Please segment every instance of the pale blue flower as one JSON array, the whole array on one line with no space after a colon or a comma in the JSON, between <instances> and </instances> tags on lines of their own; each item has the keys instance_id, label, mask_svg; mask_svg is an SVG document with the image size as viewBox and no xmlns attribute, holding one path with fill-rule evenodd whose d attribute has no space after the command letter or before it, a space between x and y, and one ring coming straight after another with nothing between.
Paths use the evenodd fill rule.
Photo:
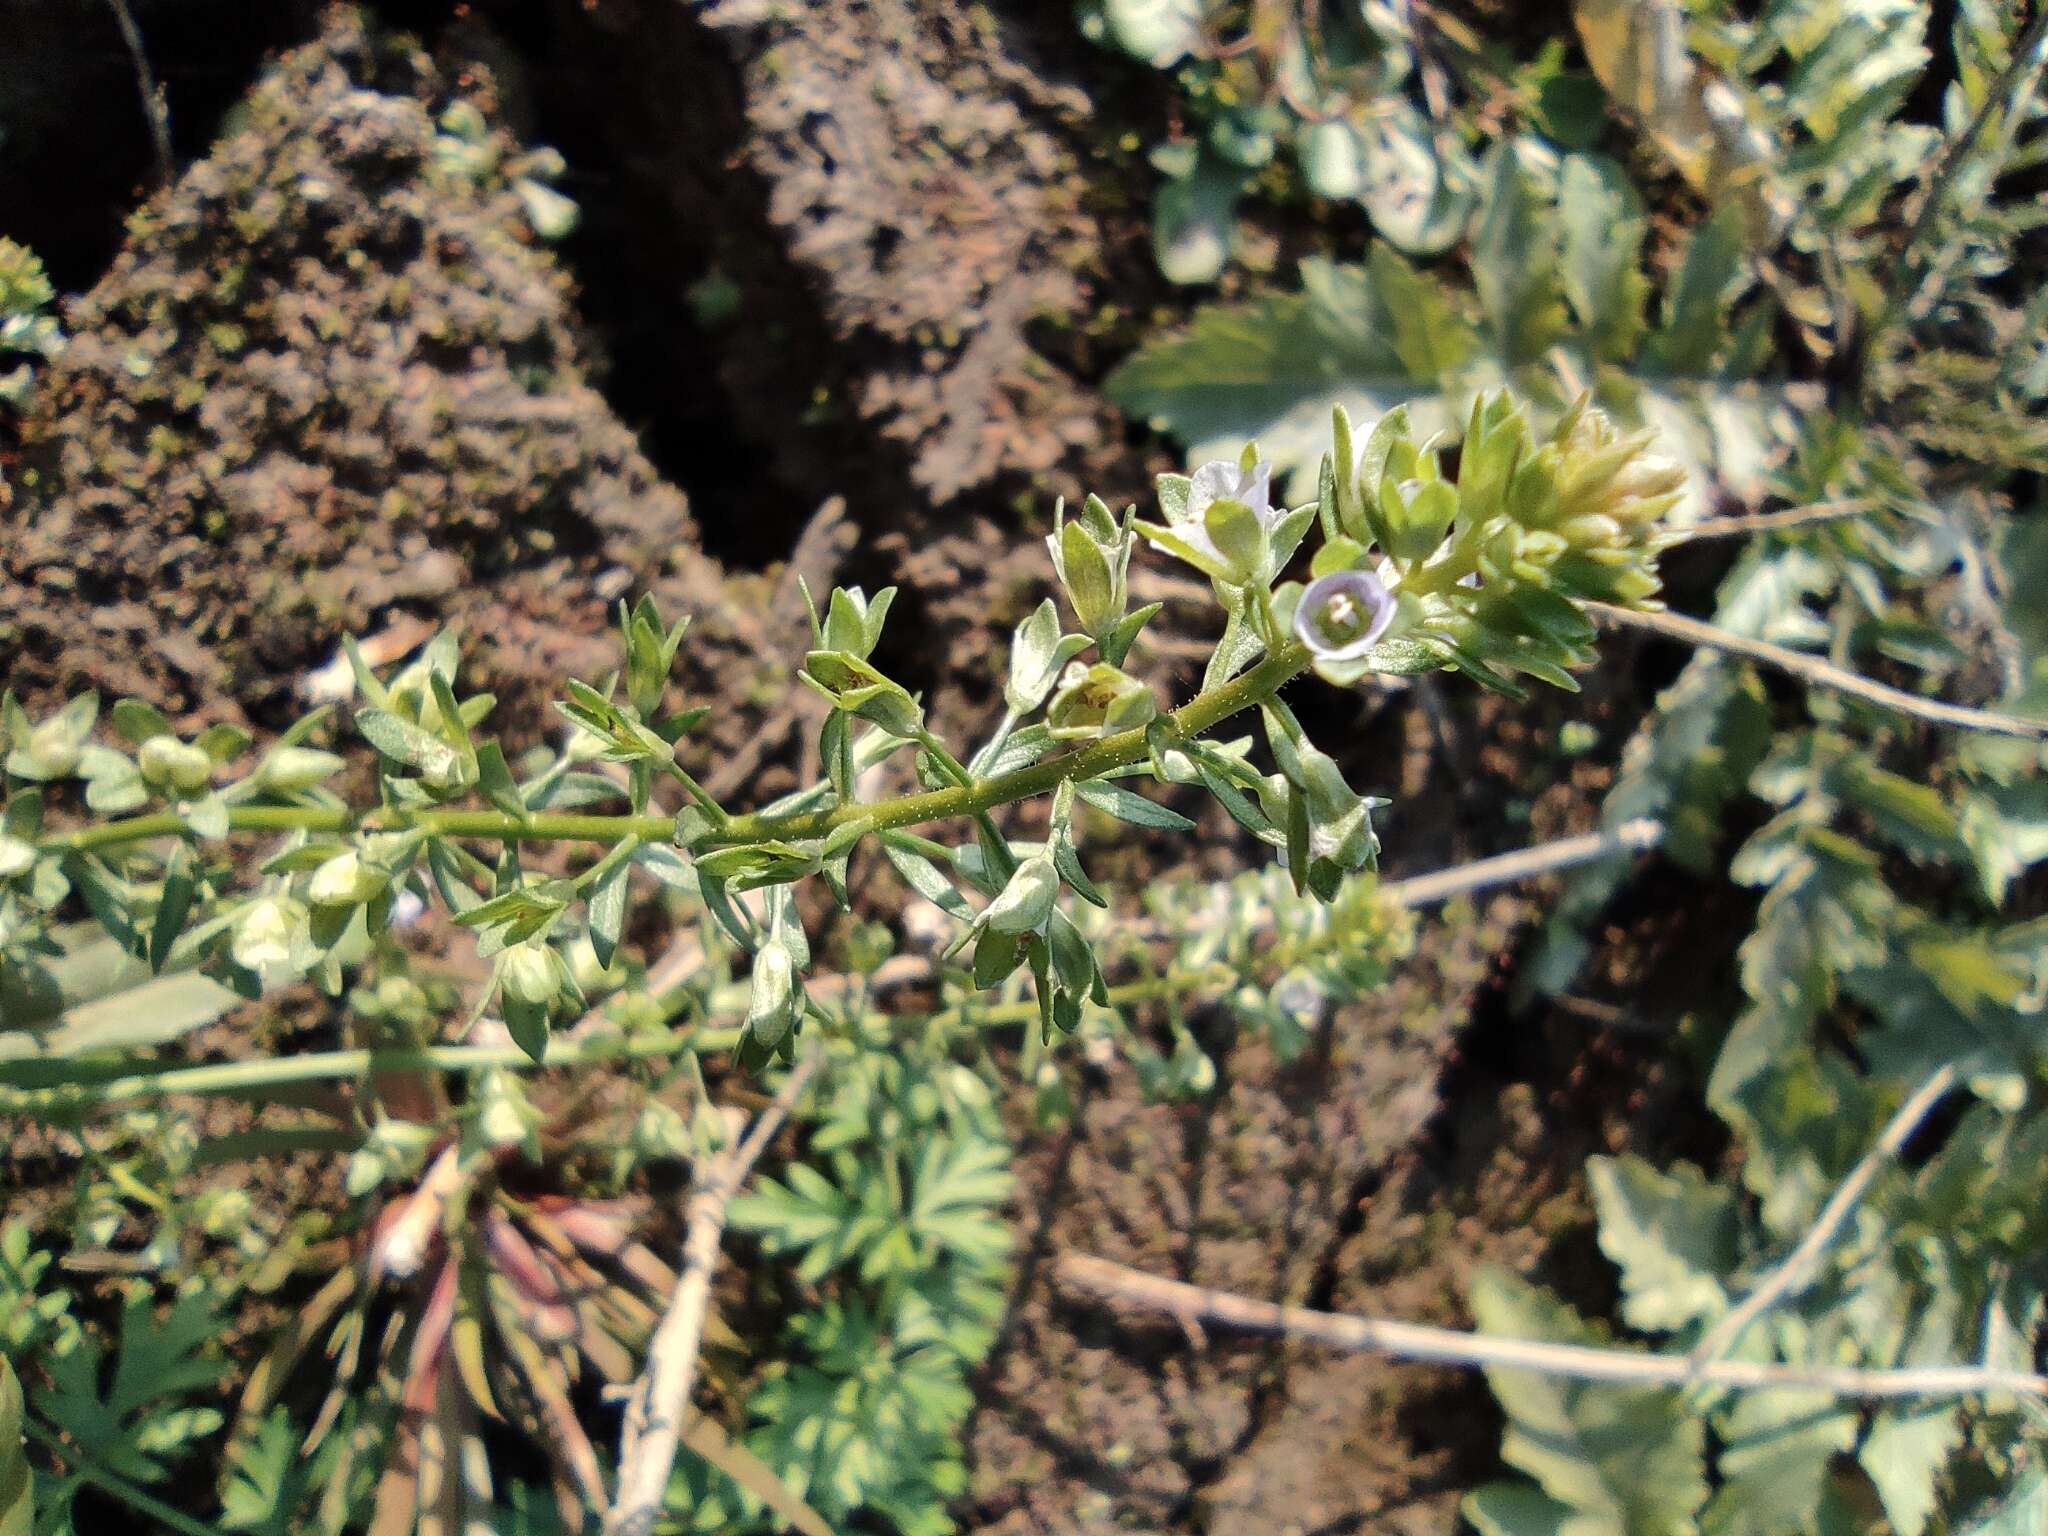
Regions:
<instances>
[{"instance_id":1,"label":"pale blue flower","mask_svg":"<svg viewBox=\"0 0 2048 1536\"><path fill-rule=\"evenodd\" d=\"M1341 662L1360 659L1379 641L1395 617L1396 601L1383 583L1367 570L1351 569L1320 576L1303 591L1295 614L1294 631L1318 661Z\"/></svg>"}]
</instances>

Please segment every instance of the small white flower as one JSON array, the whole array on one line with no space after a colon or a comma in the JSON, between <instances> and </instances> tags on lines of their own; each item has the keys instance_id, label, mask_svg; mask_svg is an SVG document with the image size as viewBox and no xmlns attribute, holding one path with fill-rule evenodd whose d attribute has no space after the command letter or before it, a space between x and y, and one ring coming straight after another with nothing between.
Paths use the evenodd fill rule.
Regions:
<instances>
[{"instance_id":1,"label":"small white flower","mask_svg":"<svg viewBox=\"0 0 2048 1536\"><path fill-rule=\"evenodd\" d=\"M1248 506L1264 526L1270 527L1275 519L1270 497L1271 462L1262 460L1247 471L1233 461L1211 461L1200 466L1192 475L1187 507L1188 520L1200 525L1210 504L1220 500L1236 500Z\"/></svg>"},{"instance_id":2,"label":"small white flower","mask_svg":"<svg viewBox=\"0 0 2048 1536\"><path fill-rule=\"evenodd\" d=\"M1209 532L1206 517L1209 507L1218 501L1235 500L1249 508L1262 529L1269 530L1277 518L1270 500L1271 462L1263 460L1246 472L1234 461L1211 461L1200 466L1192 475L1184 522L1176 531L1185 542L1202 553L1221 561L1225 560Z\"/></svg>"},{"instance_id":3,"label":"small white flower","mask_svg":"<svg viewBox=\"0 0 2048 1536\"><path fill-rule=\"evenodd\" d=\"M1395 617L1396 601L1379 579L1364 570L1353 569L1331 573L1313 581L1302 594L1295 616L1294 631L1318 661L1352 661L1364 656L1380 639Z\"/></svg>"},{"instance_id":4,"label":"small white flower","mask_svg":"<svg viewBox=\"0 0 2048 1536\"><path fill-rule=\"evenodd\" d=\"M257 974L289 966L294 952L296 939L305 922L305 913L296 901L272 896L259 899L242 917L235 927L230 949L237 964Z\"/></svg>"}]
</instances>

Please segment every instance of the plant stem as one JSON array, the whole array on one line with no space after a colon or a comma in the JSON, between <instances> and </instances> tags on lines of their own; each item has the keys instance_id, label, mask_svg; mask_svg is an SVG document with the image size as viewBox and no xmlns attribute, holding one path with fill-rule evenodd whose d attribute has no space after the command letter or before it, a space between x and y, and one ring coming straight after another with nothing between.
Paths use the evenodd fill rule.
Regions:
<instances>
[{"instance_id":1,"label":"plant stem","mask_svg":"<svg viewBox=\"0 0 2048 1536\"><path fill-rule=\"evenodd\" d=\"M412 1051L358 1049L136 1072L107 1080L10 1090L27 1095L71 1096L81 1109L100 1109L183 1094L240 1094L317 1081L359 1080L374 1072L436 1071L463 1074L486 1071L554 1069L602 1062L669 1058L688 1050L711 1051L736 1044L738 1030L684 1029L622 1040L607 1035L576 1042L554 1041L540 1063L516 1047L448 1046ZM981 1006L970 1003L923 1014L865 1013L855 1022L858 1028L974 1027L992 1029L1037 1022L1040 1008L1033 998ZM1128 1006L1229 983L1237 974L1227 966L1215 965L1122 984L1109 989L1110 1007ZM743 1013L749 991L744 982L725 989L711 1000L712 1013ZM0 1086L0 1105L11 1091Z\"/></svg>"},{"instance_id":2,"label":"plant stem","mask_svg":"<svg viewBox=\"0 0 2048 1536\"><path fill-rule=\"evenodd\" d=\"M1069 780L1089 780L1146 758L1146 731L1137 727L1089 744L1073 752L998 776L873 804L845 804L827 810L780 815L752 813L731 817L689 846L695 852L772 840L801 841L822 838L855 820L867 821L874 830L889 830L984 813L999 806L1045 794ZM229 810L232 831L348 834L359 831L417 831L433 835L514 842L565 841L614 844L629 836L652 842L673 842L674 819L660 815L604 815L536 812L520 818L495 810L403 810L384 806L363 811L329 807L243 806ZM1184 738L1198 737L1225 719L1274 695L1309 665L1306 647L1290 640L1241 676L1204 692L1167 717L1172 730ZM190 835L184 818L172 811L118 818L41 840L43 852L84 853L155 838Z\"/></svg>"},{"instance_id":3,"label":"plant stem","mask_svg":"<svg viewBox=\"0 0 2048 1536\"><path fill-rule=\"evenodd\" d=\"M707 1052L730 1047L737 1039L737 1029L700 1027L626 1039L608 1034L554 1039L538 1064L516 1047L446 1046L414 1051L351 1050L298 1054L280 1058L142 1070L100 1079L9 1089L4 1082L9 1063L0 1063L0 1105L8 1094L69 1096L81 1110L159 1099L175 1094L239 1094L319 1081L359 1080L373 1071L434 1071L463 1074L494 1069L523 1071L627 1060L661 1060L692 1050ZM1610 830L1562 839L1381 886L1382 899L1412 909L1457 895L1655 846L1662 839L1663 826L1645 817ZM973 1027L991 1029L1030 1025L1040 1018L1036 999L1029 998L985 1004L972 1000L928 1013L862 1012L849 1026L859 1030ZM1227 986L1242 978L1231 966L1220 962L1117 984L1109 989L1109 1007L1121 1008ZM704 1000L705 1014L716 1019L744 1013L750 985L739 981L718 989ZM687 977L678 972L649 987L657 995L675 990Z\"/></svg>"},{"instance_id":4,"label":"plant stem","mask_svg":"<svg viewBox=\"0 0 2048 1536\"><path fill-rule=\"evenodd\" d=\"M1055 1259L1055 1276L1068 1291L1164 1313L1196 1336L1202 1322L1334 1347L1457 1366L1523 1370L1570 1379L1650 1386L1816 1391L1847 1400L1943 1399L2002 1392L2037 1399L2048 1396L2048 1378L2033 1373L1973 1365L1873 1369L1731 1360L1701 1362L1679 1355L1484 1335L1468 1331L1282 1305L1168 1279L1070 1250Z\"/></svg>"},{"instance_id":5,"label":"plant stem","mask_svg":"<svg viewBox=\"0 0 2048 1536\"><path fill-rule=\"evenodd\" d=\"M1819 657L1730 632L1676 613L1626 609L1599 602L1586 603L1587 614L1609 627L1626 627L1654 633L1695 647L1722 652L1773 667L1803 681L1894 712L1934 724L2032 740L2048 739L2048 722L1924 698L1875 681Z\"/></svg>"}]
</instances>

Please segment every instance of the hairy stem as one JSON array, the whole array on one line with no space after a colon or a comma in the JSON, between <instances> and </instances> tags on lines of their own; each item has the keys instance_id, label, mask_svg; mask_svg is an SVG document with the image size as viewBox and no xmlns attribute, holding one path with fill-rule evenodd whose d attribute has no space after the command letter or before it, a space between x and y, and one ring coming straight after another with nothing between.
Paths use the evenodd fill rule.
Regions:
<instances>
[{"instance_id":1,"label":"hairy stem","mask_svg":"<svg viewBox=\"0 0 2048 1536\"><path fill-rule=\"evenodd\" d=\"M691 843L691 852L774 840L801 841L822 838L858 819L874 830L889 830L974 815L1050 792L1068 780L1085 781L1139 762L1147 756L1146 732L1138 727L1091 743L1076 751L994 777L872 804L845 804L821 811L779 815L752 813L734 816ZM614 844L628 837L667 842L674 838L674 819L661 815L606 815L535 812L521 818L498 810L407 810L383 806L363 811L329 807L241 806L229 810L229 827L233 831L347 834L358 831L421 831L433 835L512 842L561 841ZM1224 720L1271 697L1308 666L1307 648L1291 640L1235 679L1206 691L1168 716L1172 729L1185 739L1199 736ZM43 852L89 852L156 838L189 835L185 818L176 812L157 812L110 820L42 840Z\"/></svg>"}]
</instances>

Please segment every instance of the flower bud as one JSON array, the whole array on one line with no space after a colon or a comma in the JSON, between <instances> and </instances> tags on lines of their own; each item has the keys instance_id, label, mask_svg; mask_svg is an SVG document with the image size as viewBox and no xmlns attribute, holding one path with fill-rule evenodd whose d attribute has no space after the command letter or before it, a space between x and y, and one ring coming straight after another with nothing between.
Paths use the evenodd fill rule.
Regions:
<instances>
[{"instance_id":1,"label":"flower bud","mask_svg":"<svg viewBox=\"0 0 2048 1536\"><path fill-rule=\"evenodd\" d=\"M999 933L1018 934L1040 930L1050 918L1060 882L1051 855L1040 853L1024 860L1010 878L1004 889L980 916L987 928Z\"/></svg>"},{"instance_id":2,"label":"flower bud","mask_svg":"<svg viewBox=\"0 0 2048 1536\"><path fill-rule=\"evenodd\" d=\"M1105 517L1062 521L1047 542L1058 575L1081 629L1097 638L1122 619L1127 602L1126 579L1130 539L1116 531L1112 522L1106 530L1101 524L1109 520Z\"/></svg>"},{"instance_id":3,"label":"flower bud","mask_svg":"<svg viewBox=\"0 0 2048 1536\"><path fill-rule=\"evenodd\" d=\"M494 1070L481 1075L473 1091L473 1101L479 1106L476 1121L478 1135L485 1144L494 1147L516 1146L526 1142L532 1133L534 1116L521 1085L511 1073Z\"/></svg>"},{"instance_id":4,"label":"flower bud","mask_svg":"<svg viewBox=\"0 0 2048 1536\"><path fill-rule=\"evenodd\" d=\"M507 946L501 956L500 977L501 986L508 997L534 1007L550 1006L560 994L567 970L553 947L540 940L528 940Z\"/></svg>"},{"instance_id":5,"label":"flower bud","mask_svg":"<svg viewBox=\"0 0 2048 1536\"><path fill-rule=\"evenodd\" d=\"M329 859L313 871L306 888L306 899L315 906L344 907L365 903L380 895L389 885L389 877L384 873L363 863L356 851L347 850Z\"/></svg>"},{"instance_id":6,"label":"flower bud","mask_svg":"<svg viewBox=\"0 0 2048 1536\"><path fill-rule=\"evenodd\" d=\"M795 968L789 952L780 941L770 941L754 957L747 1027L756 1044L765 1051L781 1043L802 1012L802 998L796 983Z\"/></svg>"},{"instance_id":7,"label":"flower bud","mask_svg":"<svg viewBox=\"0 0 2048 1536\"><path fill-rule=\"evenodd\" d=\"M0 879L5 879L21 873L33 867L37 859L37 850L33 844L0 832Z\"/></svg>"},{"instance_id":8,"label":"flower bud","mask_svg":"<svg viewBox=\"0 0 2048 1536\"><path fill-rule=\"evenodd\" d=\"M263 897L247 908L235 924L230 950L236 963L246 970L260 974L291 965L298 935L305 929L306 913L300 903L288 897Z\"/></svg>"},{"instance_id":9,"label":"flower bud","mask_svg":"<svg viewBox=\"0 0 2048 1536\"><path fill-rule=\"evenodd\" d=\"M290 746L277 749L266 758L258 771L257 779L265 788L282 792L303 790L324 781L345 766L344 759L334 753L303 747Z\"/></svg>"},{"instance_id":10,"label":"flower bud","mask_svg":"<svg viewBox=\"0 0 2048 1536\"><path fill-rule=\"evenodd\" d=\"M60 715L36 726L29 736L26 745L28 755L42 772L54 779L70 774L78 765L82 752L82 744L68 721Z\"/></svg>"},{"instance_id":11,"label":"flower bud","mask_svg":"<svg viewBox=\"0 0 2048 1536\"><path fill-rule=\"evenodd\" d=\"M170 790L182 795L194 794L204 789L212 774L212 760L202 748L168 735L156 735L144 741L138 752L138 761L143 780L158 788Z\"/></svg>"}]
</instances>

